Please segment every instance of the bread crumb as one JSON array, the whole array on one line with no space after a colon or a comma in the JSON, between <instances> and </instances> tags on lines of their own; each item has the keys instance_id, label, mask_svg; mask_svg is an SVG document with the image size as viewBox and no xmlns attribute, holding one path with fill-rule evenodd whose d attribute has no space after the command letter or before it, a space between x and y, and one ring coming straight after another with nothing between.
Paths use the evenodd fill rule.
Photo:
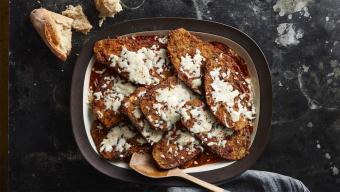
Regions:
<instances>
[{"instance_id":1,"label":"bread crumb","mask_svg":"<svg viewBox=\"0 0 340 192\"><path fill-rule=\"evenodd\" d=\"M81 5L74 6L72 5L68 5L66 10L62 12L62 15L74 19L74 20L71 27L77 31L81 32L86 35L92 28L92 26L88 20L87 16L84 14L83 9Z\"/></svg>"},{"instance_id":2,"label":"bread crumb","mask_svg":"<svg viewBox=\"0 0 340 192\"><path fill-rule=\"evenodd\" d=\"M108 17L112 17L112 18L119 12L123 10L121 4L120 5L120 0L95 0L95 4L96 8L99 12L99 16L100 18L99 23L99 27L101 27L107 16Z\"/></svg>"}]
</instances>

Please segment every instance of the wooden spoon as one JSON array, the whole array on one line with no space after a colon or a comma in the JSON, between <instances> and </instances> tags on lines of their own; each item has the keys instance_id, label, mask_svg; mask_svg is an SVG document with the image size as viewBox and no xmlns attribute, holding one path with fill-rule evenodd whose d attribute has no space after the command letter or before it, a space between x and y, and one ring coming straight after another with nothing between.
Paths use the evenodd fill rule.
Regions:
<instances>
[{"instance_id":1,"label":"wooden spoon","mask_svg":"<svg viewBox=\"0 0 340 192\"><path fill-rule=\"evenodd\" d=\"M181 169L177 168L176 168L169 170L163 170L157 167L157 166L151 156L151 155L147 154L135 153L132 156L129 164L132 169L145 176L153 178L177 177L180 177L188 180L214 192L222 192L225 190L221 188L201 180L188 174L184 173Z\"/></svg>"}]
</instances>

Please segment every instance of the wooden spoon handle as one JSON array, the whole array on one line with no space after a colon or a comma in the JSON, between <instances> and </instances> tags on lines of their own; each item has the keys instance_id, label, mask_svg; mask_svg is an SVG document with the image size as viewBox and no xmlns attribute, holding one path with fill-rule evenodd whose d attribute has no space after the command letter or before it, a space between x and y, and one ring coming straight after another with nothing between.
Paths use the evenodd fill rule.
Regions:
<instances>
[{"instance_id":1,"label":"wooden spoon handle","mask_svg":"<svg viewBox=\"0 0 340 192\"><path fill-rule=\"evenodd\" d=\"M224 190L224 189L217 186L204 181L190 175L185 173L179 169L175 169L173 174L170 175L181 177L188 180L201 186L212 191L217 192L223 192Z\"/></svg>"}]
</instances>

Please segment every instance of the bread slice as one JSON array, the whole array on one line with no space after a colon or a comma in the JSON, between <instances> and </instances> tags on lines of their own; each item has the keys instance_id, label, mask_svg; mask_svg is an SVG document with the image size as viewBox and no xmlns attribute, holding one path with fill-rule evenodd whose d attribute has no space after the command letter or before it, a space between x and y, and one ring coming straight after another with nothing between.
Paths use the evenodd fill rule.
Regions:
<instances>
[{"instance_id":1,"label":"bread slice","mask_svg":"<svg viewBox=\"0 0 340 192\"><path fill-rule=\"evenodd\" d=\"M146 143L145 139L140 136L133 128L131 125L125 123L121 123L118 125L109 129L105 129L98 121L94 121L91 130L91 135L93 139L96 146L98 152L106 159L111 160L126 159L130 157L134 152L142 153L146 152L150 150L150 146Z\"/></svg>"},{"instance_id":2,"label":"bread slice","mask_svg":"<svg viewBox=\"0 0 340 192\"><path fill-rule=\"evenodd\" d=\"M181 111L181 116L182 124L193 134L199 139L206 148L223 158L229 160L237 160L243 158L248 152L250 141L250 130L245 128L239 131L234 131L222 126L218 123L202 101L198 99L196 99L186 102Z\"/></svg>"},{"instance_id":3,"label":"bread slice","mask_svg":"<svg viewBox=\"0 0 340 192\"><path fill-rule=\"evenodd\" d=\"M150 123L153 128L157 130L166 131L171 130L174 126L180 119L179 111L186 101L193 99L195 96L191 90L183 83L176 77L170 77L147 92L140 102L141 109L146 118Z\"/></svg>"},{"instance_id":4,"label":"bread slice","mask_svg":"<svg viewBox=\"0 0 340 192\"><path fill-rule=\"evenodd\" d=\"M30 15L30 19L34 27L50 50L59 58L64 61L66 60L70 52L72 47L71 43L72 39L72 35L71 28L73 21L73 19L64 16L47 10L43 8L39 8L32 11Z\"/></svg>"},{"instance_id":5,"label":"bread slice","mask_svg":"<svg viewBox=\"0 0 340 192\"><path fill-rule=\"evenodd\" d=\"M135 37L121 37L114 39L106 39L96 42L94 49L94 53L97 61L112 67L123 78L135 84L142 85L142 86L155 85L168 78L172 73L170 62L167 55L166 45L161 42L162 37L152 36L139 36Z\"/></svg>"},{"instance_id":6,"label":"bread slice","mask_svg":"<svg viewBox=\"0 0 340 192\"><path fill-rule=\"evenodd\" d=\"M209 57L209 52L210 50L206 48L207 43L203 41L194 35L182 28L171 31L169 35L168 47L169 55L180 80L184 81L188 87L189 87L195 92L201 94L203 91L203 67L205 64L206 57Z\"/></svg>"},{"instance_id":7,"label":"bread slice","mask_svg":"<svg viewBox=\"0 0 340 192\"><path fill-rule=\"evenodd\" d=\"M115 125L124 118L120 112L121 104L122 100L127 97L135 91L135 86L122 79L118 76L114 74L110 75L105 75L98 85L93 91L93 95L92 108L94 114L99 121L106 127L111 127Z\"/></svg>"},{"instance_id":8,"label":"bread slice","mask_svg":"<svg viewBox=\"0 0 340 192\"><path fill-rule=\"evenodd\" d=\"M66 10L63 11L62 14L63 15L70 18L74 19L72 23L72 28L76 30L77 31L81 32L86 35L92 29L92 25L91 24L88 20L86 15L84 14L83 9L81 5L74 6L70 5L68 5Z\"/></svg>"},{"instance_id":9,"label":"bread slice","mask_svg":"<svg viewBox=\"0 0 340 192\"><path fill-rule=\"evenodd\" d=\"M182 165L198 156L204 149L200 144L196 138L186 131L184 131L177 127L170 131L157 143L153 146L152 155L154 159L161 168L166 169L171 169Z\"/></svg>"},{"instance_id":10,"label":"bread slice","mask_svg":"<svg viewBox=\"0 0 340 192\"><path fill-rule=\"evenodd\" d=\"M146 94L147 90L145 87L138 87L135 92L125 99L123 100L122 105L123 113L127 115L137 130L141 135L143 137L152 145L155 143L159 142L163 135L163 131L155 130L151 128L149 123L145 118L145 117L142 113L140 107L140 101L142 97Z\"/></svg>"},{"instance_id":11,"label":"bread slice","mask_svg":"<svg viewBox=\"0 0 340 192\"><path fill-rule=\"evenodd\" d=\"M205 69L204 82L206 101L208 105L219 122L225 126L235 130L240 130L248 126L252 126L253 119L255 118L255 108L253 100L254 93L253 90L251 80L248 76L248 73L243 70L244 67L240 67L240 66L233 57L228 54L225 54L220 48L213 47L209 58L206 62Z\"/></svg>"}]
</instances>

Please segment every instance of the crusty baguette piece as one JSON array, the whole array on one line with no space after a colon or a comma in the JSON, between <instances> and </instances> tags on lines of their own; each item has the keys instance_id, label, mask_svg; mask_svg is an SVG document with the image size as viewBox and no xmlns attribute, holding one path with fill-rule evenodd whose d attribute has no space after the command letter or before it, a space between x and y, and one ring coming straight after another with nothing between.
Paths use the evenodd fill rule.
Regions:
<instances>
[{"instance_id":1,"label":"crusty baguette piece","mask_svg":"<svg viewBox=\"0 0 340 192\"><path fill-rule=\"evenodd\" d=\"M62 14L63 15L70 18L74 19L73 23L72 24L72 28L76 30L77 31L81 32L86 35L92 29L92 25L91 24L88 20L87 16L84 14L83 9L81 5L74 6L70 5L68 5L66 10L63 11Z\"/></svg>"},{"instance_id":2,"label":"crusty baguette piece","mask_svg":"<svg viewBox=\"0 0 340 192\"><path fill-rule=\"evenodd\" d=\"M248 154L248 150L250 143L251 126L238 131L234 131L222 126L218 123L202 101L198 99L194 99L185 103L181 111L181 116L182 124L187 128L189 132L196 136L206 148L223 158L229 160L237 160L242 158Z\"/></svg>"},{"instance_id":3,"label":"crusty baguette piece","mask_svg":"<svg viewBox=\"0 0 340 192\"><path fill-rule=\"evenodd\" d=\"M166 169L171 169L183 165L187 162L193 159L198 155L204 150L196 138L186 131L182 131L180 127L176 127L170 131L157 143L153 145L152 155L154 159L161 168ZM178 124L177 126L183 126Z\"/></svg>"},{"instance_id":4,"label":"crusty baguette piece","mask_svg":"<svg viewBox=\"0 0 340 192\"><path fill-rule=\"evenodd\" d=\"M43 8L39 8L32 11L30 15L30 19L33 25L45 43L54 54L59 58L64 61L66 60L71 50L72 46L71 42L72 40L72 33L71 29L72 27L73 19L64 16L50 11Z\"/></svg>"}]
</instances>

